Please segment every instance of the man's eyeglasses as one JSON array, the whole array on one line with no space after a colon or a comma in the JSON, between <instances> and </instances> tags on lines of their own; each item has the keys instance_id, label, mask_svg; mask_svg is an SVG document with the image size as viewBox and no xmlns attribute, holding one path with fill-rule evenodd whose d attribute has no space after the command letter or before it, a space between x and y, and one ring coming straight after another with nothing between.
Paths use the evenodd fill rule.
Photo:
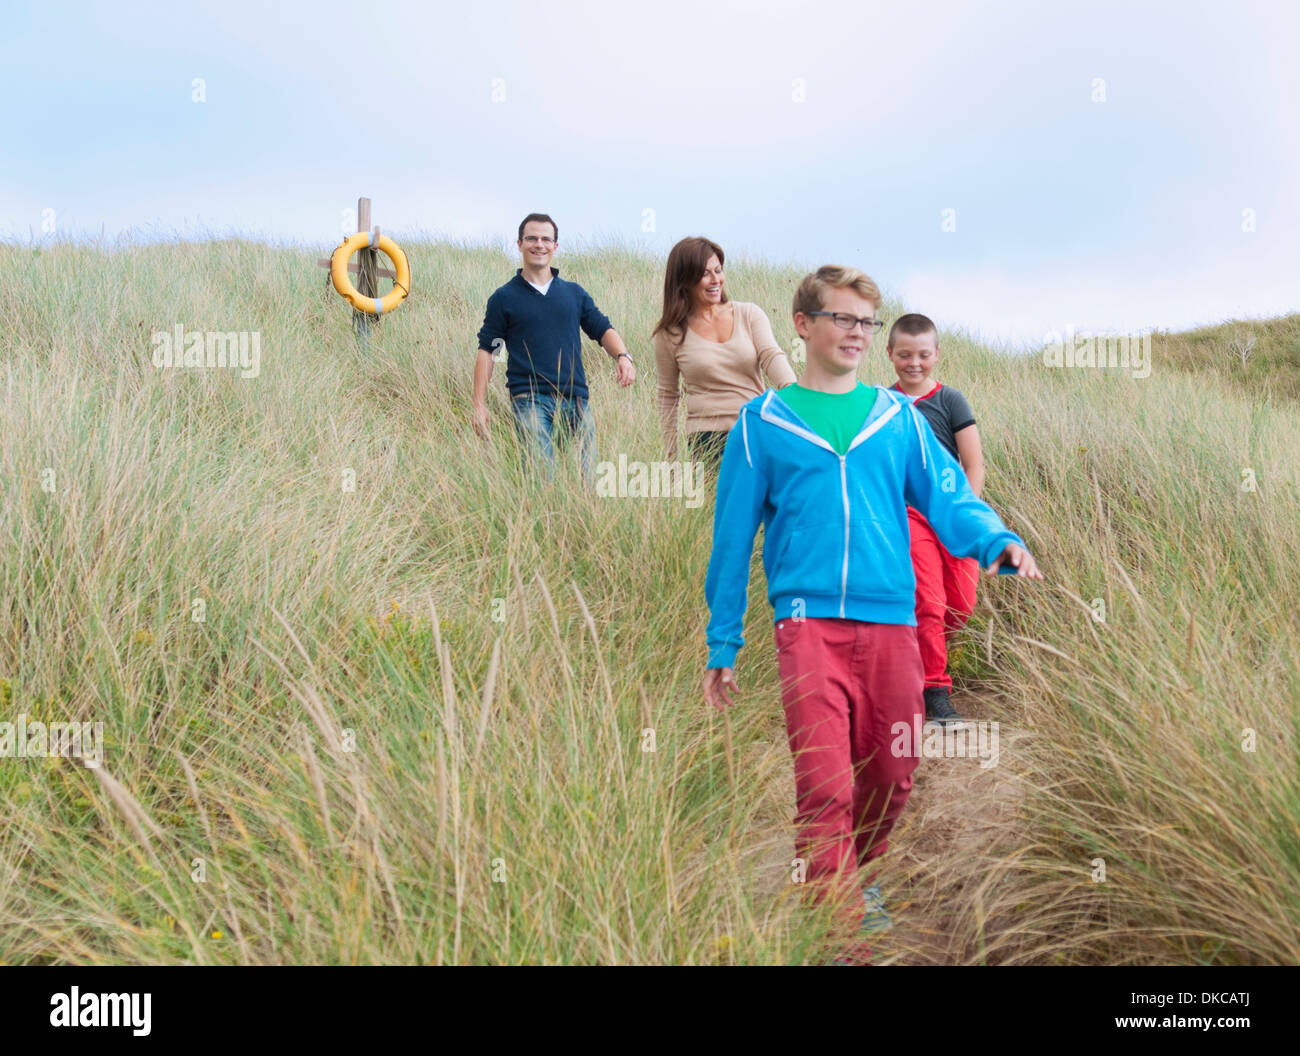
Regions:
<instances>
[{"instance_id":1,"label":"man's eyeglasses","mask_svg":"<svg viewBox=\"0 0 1300 1056\"><path fill-rule=\"evenodd\" d=\"M555 240L549 237L543 236L524 236L522 240L525 243L531 245L540 244L544 246L555 245Z\"/></svg>"},{"instance_id":2,"label":"man's eyeglasses","mask_svg":"<svg viewBox=\"0 0 1300 1056\"><path fill-rule=\"evenodd\" d=\"M811 316L826 316L831 318L835 326L846 331L852 331L858 323L862 326L864 333L871 331L878 331L883 328L884 324L882 320L871 318L860 318L847 313L835 313L823 311L816 311L807 314Z\"/></svg>"}]
</instances>

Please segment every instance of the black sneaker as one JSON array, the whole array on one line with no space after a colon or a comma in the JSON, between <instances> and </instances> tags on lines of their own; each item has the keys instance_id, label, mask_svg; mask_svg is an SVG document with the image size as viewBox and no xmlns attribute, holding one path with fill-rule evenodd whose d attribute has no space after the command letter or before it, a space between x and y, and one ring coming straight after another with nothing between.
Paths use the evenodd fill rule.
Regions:
<instances>
[{"instance_id":1,"label":"black sneaker","mask_svg":"<svg viewBox=\"0 0 1300 1056\"><path fill-rule=\"evenodd\" d=\"M946 726L953 726L963 724L965 720L954 710L950 702L949 691L947 687L939 686L935 687L925 687L924 694L926 721Z\"/></svg>"}]
</instances>

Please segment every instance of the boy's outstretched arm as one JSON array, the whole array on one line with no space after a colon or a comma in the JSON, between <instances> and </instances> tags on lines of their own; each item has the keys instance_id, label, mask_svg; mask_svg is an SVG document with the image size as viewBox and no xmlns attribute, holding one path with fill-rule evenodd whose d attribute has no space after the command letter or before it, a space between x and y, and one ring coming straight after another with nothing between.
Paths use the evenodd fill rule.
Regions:
<instances>
[{"instance_id":1,"label":"boy's outstretched arm","mask_svg":"<svg viewBox=\"0 0 1300 1056\"><path fill-rule=\"evenodd\" d=\"M958 457L973 491L977 497L981 497L985 478L985 468L983 459L982 446L977 426L973 423L957 432L955 438L958 450Z\"/></svg>"},{"instance_id":2,"label":"boy's outstretched arm","mask_svg":"<svg viewBox=\"0 0 1300 1056\"><path fill-rule=\"evenodd\" d=\"M941 543L954 557L975 557L981 566L996 574L999 564L1014 567L1018 576L1043 579L1034 559L1018 536L1009 530L990 506L975 495L960 464L937 440L912 406L905 408L908 418L909 444L904 497L929 521Z\"/></svg>"},{"instance_id":3,"label":"boy's outstretched arm","mask_svg":"<svg viewBox=\"0 0 1300 1056\"><path fill-rule=\"evenodd\" d=\"M743 625L748 599L749 571L755 537L767 495L767 482L760 469L756 435L749 427L748 411L744 409L729 433L720 468L716 494L712 549L705 585L706 600L711 613L706 636L709 651L704 682L705 699L722 709L732 703L731 692L736 688L733 673L737 652L744 646Z\"/></svg>"}]
</instances>

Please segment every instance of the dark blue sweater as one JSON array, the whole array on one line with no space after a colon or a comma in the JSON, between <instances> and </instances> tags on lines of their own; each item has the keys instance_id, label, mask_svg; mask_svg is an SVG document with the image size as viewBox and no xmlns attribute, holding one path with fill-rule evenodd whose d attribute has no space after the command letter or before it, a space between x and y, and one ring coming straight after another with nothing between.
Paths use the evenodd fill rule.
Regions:
<instances>
[{"instance_id":1,"label":"dark blue sweater","mask_svg":"<svg viewBox=\"0 0 1300 1056\"><path fill-rule=\"evenodd\" d=\"M588 392L581 354L580 330L597 343L611 327L609 319L599 311L590 295L581 286L558 278L558 268L551 267L552 282L544 296L524 279L520 268L513 279L493 292L487 303L484 322L478 334L478 348L494 354L503 340L508 353L506 385L511 395L532 392L586 399Z\"/></svg>"}]
</instances>

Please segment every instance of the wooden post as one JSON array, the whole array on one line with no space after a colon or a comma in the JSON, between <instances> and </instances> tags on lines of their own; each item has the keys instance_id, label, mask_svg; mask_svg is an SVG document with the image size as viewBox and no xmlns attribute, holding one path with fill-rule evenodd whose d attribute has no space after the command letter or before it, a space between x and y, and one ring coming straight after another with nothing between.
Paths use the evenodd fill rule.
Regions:
<instances>
[{"instance_id":1,"label":"wooden post","mask_svg":"<svg viewBox=\"0 0 1300 1056\"><path fill-rule=\"evenodd\" d=\"M357 263L348 263L347 272L358 276L356 284L357 291L363 296L372 298L377 296L377 280L381 277L396 279L395 270L379 267L379 252L373 248L368 247L357 252ZM368 339L371 329L378 326L381 318L353 309L353 327L361 342L363 349L368 346ZM371 231L371 202L369 198L358 198L357 215L358 232ZM325 282L327 291L331 286L331 278L329 274L332 264L331 258L318 260L318 265L327 271ZM376 241L380 231L376 227L373 231Z\"/></svg>"},{"instance_id":2,"label":"wooden post","mask_svg":"<svg viewBox=\"0 0 1300 1056\"><path fill-rule=\"evenodd\" d=\"M359 251L358 256L359 267L357 289L362 296L372 298L377 295L376 273L378 268L378 254L374 248L366 248ZM368 232L371 228L371 200L367 197L358 198L357 214L357 232ZM367 342L372 324L372 318L369 314L354 309L353 316L354 329L363 342ZM373 320L375 326L379 320L376 316Z\"/></svg>"}]
</instances>

